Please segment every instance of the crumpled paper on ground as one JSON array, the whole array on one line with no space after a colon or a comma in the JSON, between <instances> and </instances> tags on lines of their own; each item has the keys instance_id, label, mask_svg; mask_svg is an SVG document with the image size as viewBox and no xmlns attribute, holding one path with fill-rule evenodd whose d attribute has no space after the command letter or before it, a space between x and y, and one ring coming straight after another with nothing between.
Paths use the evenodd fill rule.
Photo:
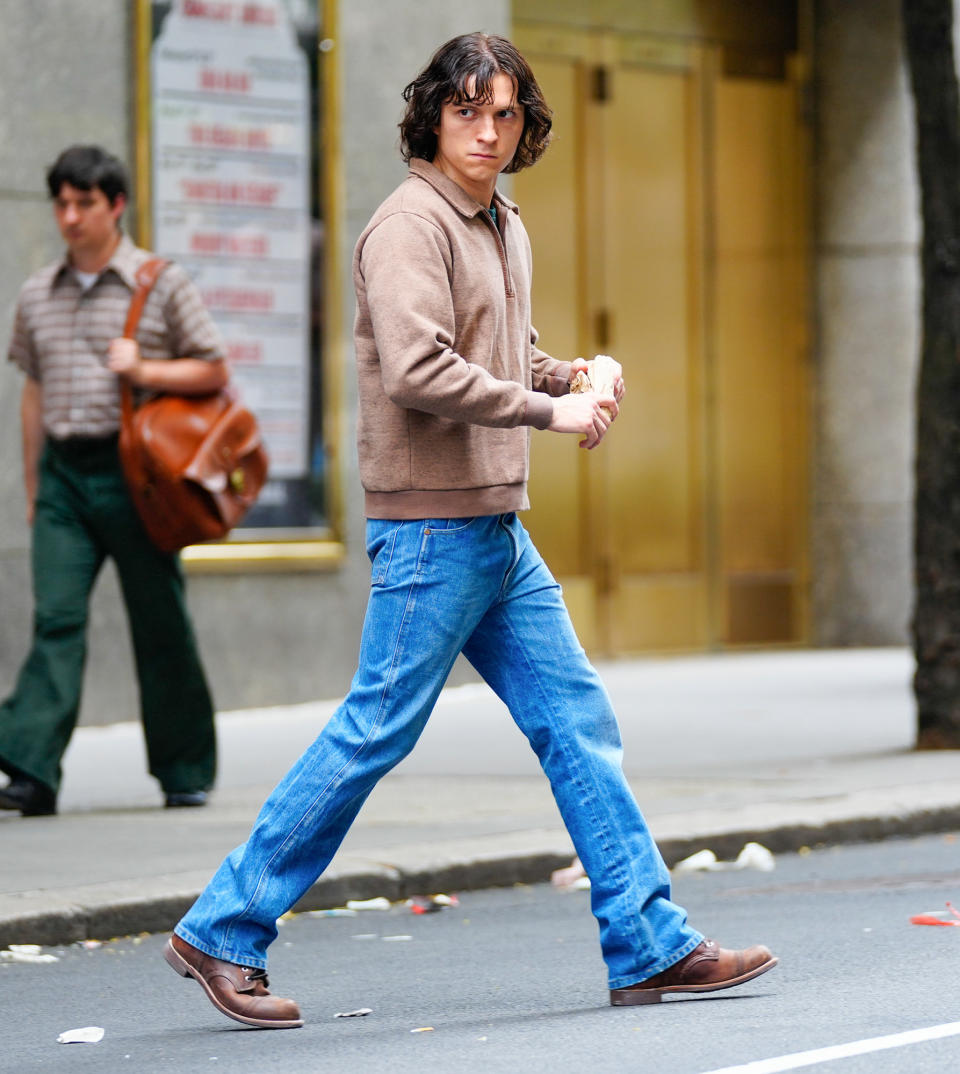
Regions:
<instances>
[{"instance_id":1,"label":"crumpled paper on ground","mask_svg":"<svg viewBox=\"0 0 960 1074\"><path fill-rule=\"evenodd\" d=\"M359 911L389 911L392 906L388 898L381 897L364 900L348 900L345 905L348 910Z\"/></svg>"},{"instance_id":2,"label":"crumpled paper on ground","mask_svg":"<svg viewBox=\"0 0 960 1074\"><path fill-rule=\"evenodd\" d=\"M0 951L0 958L9 961L34 964L54 963L60 960L57 955L42 953L41 945L27 944L11 944L8 949Z\"/></svg>"},{"instance_id":3,"label":"crumpled paper on ground","mask_svg":"<svg viewBox=\"0 0 960 1074\"><path fill-rule=\"evenodd\" d=\"M556 870L551 873L550 881L552 886L566 891L585 890L590 888L590 882L578 856L573 861L569 867Z\"/></svg>"},{"instance_id":4,"label":"crumpled paper on ground","mask_svg":"<svg viewBox=\"0 0 960 1074\"><path fill-rule=\"evenodd\" d=\"M712 850L705 849L695 853L675 864L672 871L677 872L734 870L751 869L761 871L773 871L775 867L775 860L773 855L767 848L756 842L747 842L734 861L720 861Z\"/></svg>"},{"instance_id":5,"label":"crumpled paper on ground","mask_svg":"<svg viewBox=\"0 0 960 1074\"><path fill-rule=\"evenodd\" d=\"M78 1043L98 1043L103 1039L105 1032L104 1028L96 1026L89 1026L62 1032L57 1038L57 1042L65 1044Z\"/></svg>"}]
</instances>

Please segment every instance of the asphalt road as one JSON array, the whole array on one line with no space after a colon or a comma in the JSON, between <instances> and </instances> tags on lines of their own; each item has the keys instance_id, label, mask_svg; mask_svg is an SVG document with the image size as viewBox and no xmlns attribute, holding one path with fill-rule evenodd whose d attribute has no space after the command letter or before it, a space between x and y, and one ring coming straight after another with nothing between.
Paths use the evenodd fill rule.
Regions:
<instances>
[{"instance_id":1,"label":"asphalt road","mask_svg":"<svg viewBox=\"0 0 960 1074\"><path fill-rule=\"evenodd\" d=\"M646 1072L656 1074L762 1074L805 1068L821 1074L937 1074L960 1069L960 1031L957 977L960 929L911 925L909 916L960 902L960 837L955 834L778 857L776 871L678 875L674 891L696 925L728 946L765 941L781 956L781 966L748 986L702 999L677 998L654 1007L610 1009L586 892L560 893L545 886L464 894L458 907L419 917L402 907L345 918L297 917L285 923L271 956L272 989L298 999L308 1023L301 1031L261 1032L236 1025L216 1014L195 984L178 978L160 959L163 936L118 940L94 950L52 949L59 961L47 964L0 963L0 1070L21 1074L135 1071L139 1073L235 1070L404 1074L408 1072ZM107 1031L99 1044L56 1044L60 1032L91 1024ZM337 1019L335 1013L371 1007L368 1017Z\"/></svg>"}]
</instances>

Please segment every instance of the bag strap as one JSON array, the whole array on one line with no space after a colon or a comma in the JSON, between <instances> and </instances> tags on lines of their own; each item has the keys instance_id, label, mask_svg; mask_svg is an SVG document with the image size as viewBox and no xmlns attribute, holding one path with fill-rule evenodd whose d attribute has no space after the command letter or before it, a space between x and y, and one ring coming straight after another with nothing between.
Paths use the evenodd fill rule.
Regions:
<instances>
[{"instance_id":1,"label":"bag strap","mask_svg":"<svg viewBox=\"0 0 960 1074\"><path fill-rule=\"evenodd\" d=\"M151 257L140 266L135 273L136 287L131 298L122 334L123 338L134 339L146 301L158 278L170 262L160 257ZM133 392L128 380L121 379L121 416L124 424L132 420L133 408Z\"/></svg>"}]
</instances>

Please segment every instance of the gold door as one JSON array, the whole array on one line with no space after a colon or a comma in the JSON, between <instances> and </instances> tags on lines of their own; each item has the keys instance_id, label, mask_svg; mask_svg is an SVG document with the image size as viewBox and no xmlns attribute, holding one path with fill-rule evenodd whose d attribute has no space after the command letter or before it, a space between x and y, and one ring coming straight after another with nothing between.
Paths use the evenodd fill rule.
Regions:
<instances>
[{"instance_id":1,"label":"gold door","mask_svg":"<svg viewBox=\"0 0 960 1074\"><path fill-rule=\"evenodd\" d=\"M585 646L608 653L799 641L805 637L805 430L802 140L794 84L785 76L759 78L724 69L720 50L630 36L539 29L516 33L555 112L555 142L540 165L516 177L514 190L535 249L534 314L544 350L563 357L611 352L623 365L628 392L620 419L597 451L579 452L573 438L534 434L529 529L561 583Z\"/></svg>"},{"instance_id":2,"label":"gold door","mask_svg":"<svg viewBox=\"0 0 960 1074\"><path fill-rule=\"evenodd\" d=\"M710 411L714 458L711 482L716 508L717 641L728 644L801 641L807 637L806 501L808 496L806 430L807 392L804 242L806 230L801 127L796 83L785 74L778 78L755 79L735 70L718 70L713 81L712 254L712 321L710 365L715 402Z\"/></svg>"}]
</instances>

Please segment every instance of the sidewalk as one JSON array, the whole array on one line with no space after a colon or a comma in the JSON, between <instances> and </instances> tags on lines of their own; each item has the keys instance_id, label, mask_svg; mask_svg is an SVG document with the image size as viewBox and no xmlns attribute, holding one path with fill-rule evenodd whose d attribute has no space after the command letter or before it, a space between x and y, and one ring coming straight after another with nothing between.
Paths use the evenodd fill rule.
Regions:
<instances>
[{"instance_id":1,"label":"sidewalk","mask_svg":"<svg viewBox=\"0 0 960 1074\"><path fill-rule=\"evenodd\" d=\"M912 753L911 657L904 649L747 653L600 664L622 725L627 775L669 865L704 846L730 859L751 839L779 853L811 845L960 829L960 752ZM66 759L60 816L28 819L0 812L0 948L12 942L53 944L171 928L229 850L244 840L264 797L337 706L336 700L220 715L221 776L209 807L199 810L163 810L157 786L147 776L138 724L79 729ZM570 863L574 853L535 758L500 703L484 685L447 688L418 747L373 793L332 865L297 908L340 906L347 898L389 897L545 880L553 869Z\"/></svg>"}]
</instances>

